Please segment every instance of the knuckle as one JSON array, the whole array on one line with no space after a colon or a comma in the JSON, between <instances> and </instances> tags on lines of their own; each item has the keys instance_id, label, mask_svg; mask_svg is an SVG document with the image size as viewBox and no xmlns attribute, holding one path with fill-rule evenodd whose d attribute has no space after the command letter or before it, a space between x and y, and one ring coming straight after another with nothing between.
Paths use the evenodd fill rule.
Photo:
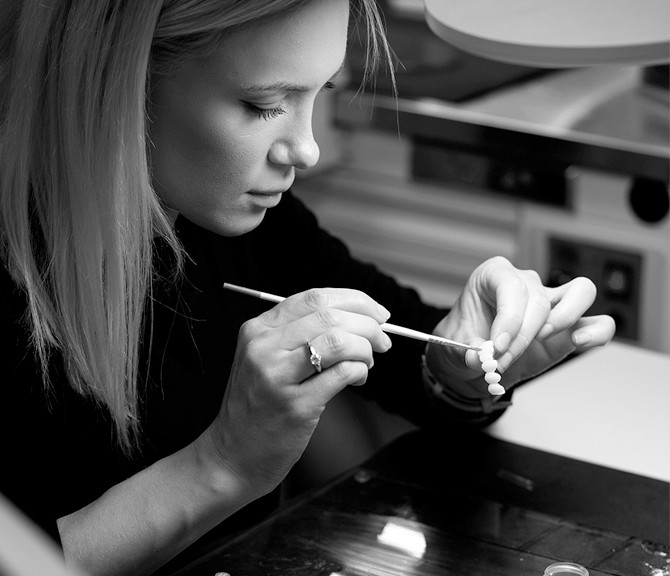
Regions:
<instances>
[{"instance_id":1,"label":"knuckle","mask_svg":"<svg viewBox=\"0 0 670 576\"><path fill-rule=\"evenodd\" d=\"M306 291L305 294L305 303L310 309L318 311L329 307L330 298L327 292L322 289L313 288Z\"/></svg>"},{"instance_id":2,"label":"knuckle","mask_svg":"<svg viewBox=\"0 0 670 576\"><path fill-rule=\"evenodd\" d=\"M510 264L508 260L504 257L500 255L495 255L488 258L479 265L479 267L494 267L505 266Z\"/></svg>"},{"instance_id":3,"label":"knuckle","mask_svg":"<svg viewBox=\"0 0 670 576\"><path fill-rule=\"evenodd\" d=\"M263 330L263 326L261 322L257 318L253 318L244 322L241 326L238 332L238 340L243 342L252 341Z\"/></svg>"},{"instance_id":4,"label":"knuckle","mask_svg":"<svg viewBox=\"0 0 670 576\"><path fill-rule=\"evenodd\" d=\"M250 370L250 374L254 374L254 378L259 378L263 381L273 381L277 376L277 366L275 362L268 362L264 360L267 355L267 350L257 338L248 342L245 346L243 351L245 366Z\"/></svg>"},{"instance_id":5,"label":"knuckle","mask_svg":"<svg viewBox=\"0 0 670 576\"><path fill-rule=\"evenodd\" d=\"M326 328L330 328L336 326L338 322L336 313L330 308L321 308L315 311L315 315L317 320L320 325Z\"/></svg>"},{"instance_id":6,"label":"knuckle","mask_svg":"<svg viewBox=\"0 0 670 576\"><path fill-rule=\"evenodd\" d=\"M510 261L505 257L501 255L495 255L489 260L493 263L500 266L510 266L512 265Z\"/></svg>"},{"instance_id":7,"label":"knuckle","mask_svg":"<svg viewBox=\"0 0 670 576\"><path fill-rule=\"evenodd\" d=\"M261 342L257 339L253 339L246 343L244 350L246 356L256 365L256 359L262 358L264 355L264 350ZM262 362L258 365L262 366L266 365L270 365L271 363Z\"/></svg>"},{"instance_id":8,"label":"knuckle","mask_svg":"<svg viewBox=\"0 0 670 576\"><path fill-rule=\"evenodd\" d=\"M344 361L336 364L332 367L336 373L336 377L341 380L347 385L363 380L367 379L368 368L363 362L353 361Z\"/></svg>"},{"instance_id":9,"label":"knuckle","mask_svg":"<svg viewBox=\"0 0 670 576\"><path fill-rule=\"evenodd\" d=\"M344 349L344 345L343 334L338 330L329 330L325 335L325 344L327 348L331 354L335 354L339 353Z\"/></svg>"},{"instance_id":10,"label":"knuckle","mask_svg":"<svg viewBox=\"0 0 670 576\"><path fill-rule=\"evenodd\" d=\"M540 285L542 284L542 280L540 275L536 270L532 269L527 269L522 271L528 280L529 281L535 284Z\"/></svg>"},{"instance_id":11,"label":"knuckle","mask_svg":"<svg viewBox=\"0 0 670 576\"><path fill-rule=\"evenodd\" d=\"M257 364L256 367L257 374L261 377L264 382L268 382L270 383L279 381L282 379L283 375L278 369L275 363L263 363L261 364Z\"/></svg>"}]
</instances>

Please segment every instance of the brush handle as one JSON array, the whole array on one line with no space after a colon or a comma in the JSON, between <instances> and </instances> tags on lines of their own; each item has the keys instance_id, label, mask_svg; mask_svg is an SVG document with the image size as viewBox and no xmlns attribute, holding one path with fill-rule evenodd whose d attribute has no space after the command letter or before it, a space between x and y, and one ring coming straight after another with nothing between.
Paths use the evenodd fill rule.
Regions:
<instances>
[{"instance_id":1,"label":"brush handle","mask_svg":"<svg viewBox=\"0 0 670 576\"><path fill-rule=\"evenodd\" d=\"M478 350L480 348L441 337L396 325L388 323L381 324L381 329L386 332L411 338L429 343L466 349ZM224 289L234 291L264 300L278 303L286 299L280 296L228 283L223 284Z\"/></svg>"},{"instance_id":2,"label":"brush handle","mask_svg":"<svg viewBox=\"0 0 670 576\"><path fill-rule=\"evenodd\" d=\"M439 344L437 345L456 347L467 349L479 350L479 348L445 338L396 325L388 323L381 324L381 329L386 332L411 338L433 344Z\"/></svg>"}]
</instances>

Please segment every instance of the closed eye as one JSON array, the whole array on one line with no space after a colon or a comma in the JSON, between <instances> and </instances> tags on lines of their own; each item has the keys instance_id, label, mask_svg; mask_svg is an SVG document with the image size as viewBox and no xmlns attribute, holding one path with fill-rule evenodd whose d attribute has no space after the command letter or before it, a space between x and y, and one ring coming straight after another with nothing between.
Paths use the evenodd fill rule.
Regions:
<instances>
[{"instance_id":1,"label":"closed eye","mask_svg":"<svg viewBox=\"0 0 670 576\"><path fill-rule=\"evenodd\" d=\"M282 107L262 108L253 104L249 102L242 102L246 109L259 118L266 120L269 120L277 117L285 113L287 111Z\"/></svg>"},{"instance_id":2,"label":"closed eye","mask_svg":"<svg viewBox=\"0 0 670 576\"><path fill-rule=\"evenodd\" d=\"M259 118L266 120L272 119L286 113L286 109L280 106L269 108L262 108L248 101L242 101L245 108ZM333 90L336 86L335 81L329 80L324 84L320 90L322 92Z\"/></svg>"}]
</instances>

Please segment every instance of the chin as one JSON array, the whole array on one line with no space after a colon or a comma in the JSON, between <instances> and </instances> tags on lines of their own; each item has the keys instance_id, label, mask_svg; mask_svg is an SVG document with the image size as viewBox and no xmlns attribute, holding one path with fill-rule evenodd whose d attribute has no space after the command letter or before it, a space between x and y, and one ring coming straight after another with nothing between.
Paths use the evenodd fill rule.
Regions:
<instances>
[{"instance_id":1,"label":"chin","mask_svg":"<svg viewBox=\"0 0 670 576\"><path fill-rule=\"evenodd\" d=\"M241 236L250 232L257 228L262 222L267 211L266 209L260 209L251 213L239 214L234 218L227 218L225 217L217 218L215 214L210 214L205 216L197 214L182 214L186 219L198 226L221 236L230 237L234 237Z\"/></svg>"}]
</instances>

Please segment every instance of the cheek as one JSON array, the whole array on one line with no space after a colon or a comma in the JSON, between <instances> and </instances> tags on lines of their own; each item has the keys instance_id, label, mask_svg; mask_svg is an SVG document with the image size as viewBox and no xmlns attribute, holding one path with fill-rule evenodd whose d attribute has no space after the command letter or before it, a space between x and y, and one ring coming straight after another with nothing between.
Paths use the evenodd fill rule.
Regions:
<instances>
[{"instance_id":1,"label":"cheek","mask_svg":"<svg viewBox=\"0 0 670 576\"><path fill-rule=\"evenodd\" d=\"M251 133L247 120L222 106L210 107L202 100L196 104L170 99L157 112L151 126L150 135L153 146L151 155L152 171L156 190L170 206L176 209L184 202L204 204L216 197L220 201L223 195L234 195L253 187L255 179L264 164L267 153L261 133Z\"/></svg>"},{"instance_id":2,"label":"cheek","mask_svg":"<svg viewBox=\"0 0 670 576\"><path fill-rule=\"evenodd\" d=\"M235 164L230 152L234 149L228 139L228 132L225 128L209 121L204 115L174 114L164 120L160 119L155 125L152 134L153 151L152 156L152 168L159 190L166 192L175 189L183 189L213 178L216 172L227 172L230 164Z\"/></svg>"}]
</instances>

